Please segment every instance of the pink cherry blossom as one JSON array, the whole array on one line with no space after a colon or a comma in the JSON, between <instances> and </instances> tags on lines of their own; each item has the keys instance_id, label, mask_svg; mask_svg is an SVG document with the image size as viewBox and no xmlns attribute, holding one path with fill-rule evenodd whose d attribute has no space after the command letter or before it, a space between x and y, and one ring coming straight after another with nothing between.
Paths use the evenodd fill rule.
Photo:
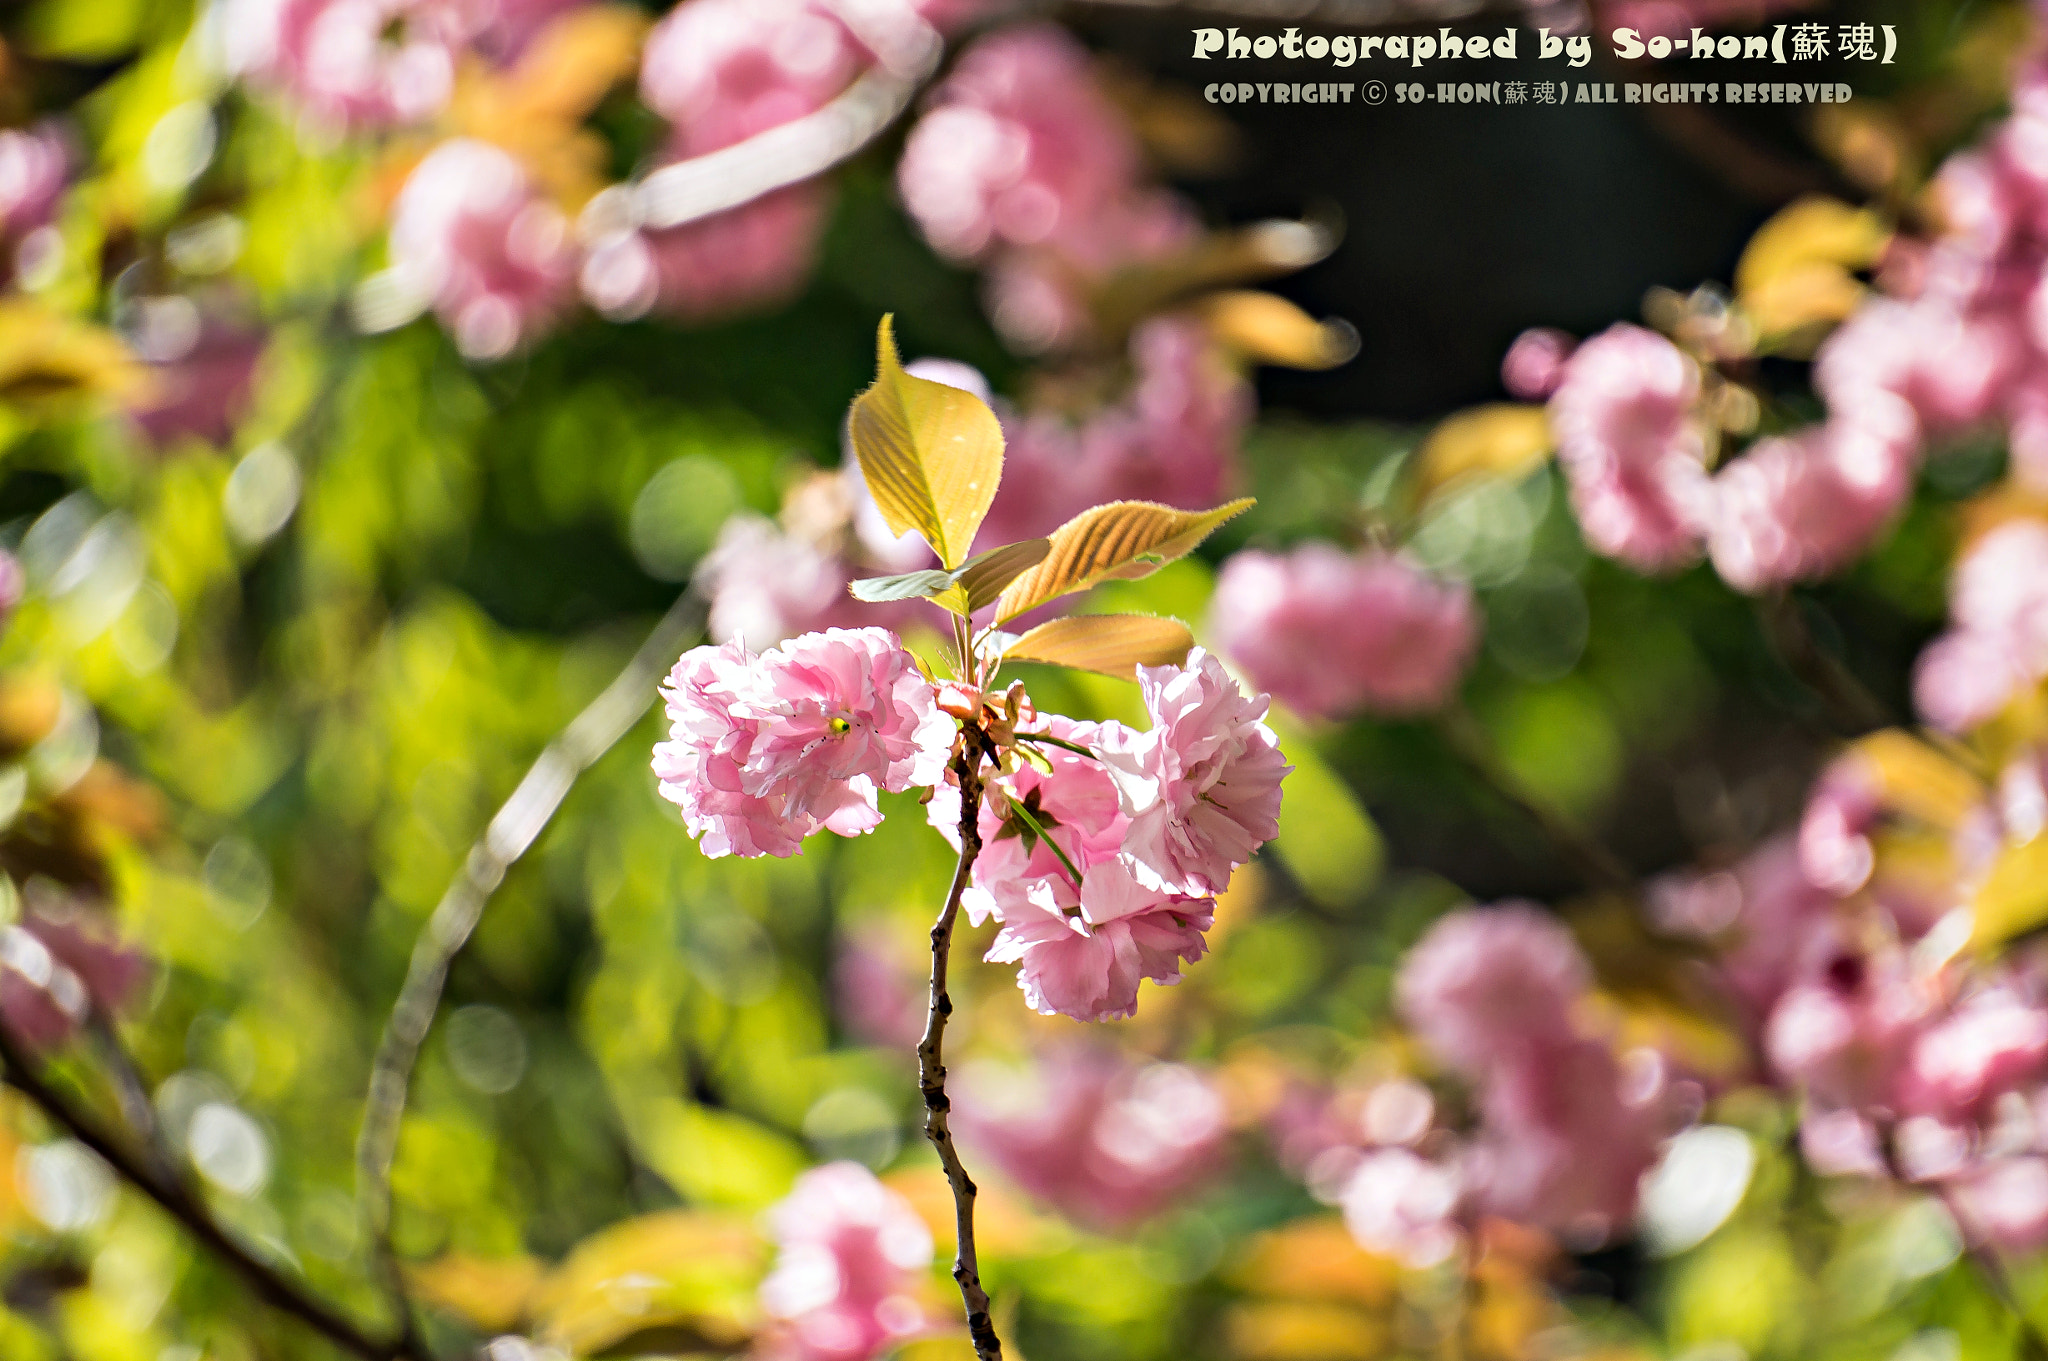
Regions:
<instances>
[{"instance_id":1,"label":"pink cherry blossom","mask_svg":"<svg viewBox=\"0 0 2048 1361\"><path fill-rule=\"evenodd\" d=\"M1579 346L1566 363L1549 409L1582 531L1593 549L1644 571L1663 571L1696 558L1707 486L1703 440L1692 410L1700 390L1696 364L1664 337L1634 325L1618 324Z\"/></svg>"},{"instance_id":2,"label":"pink cherry blossom","mask_svg":"<svg viewBox=\"0 0 2048 1361\"><path fill-rule=\"evenodd\" d=\"M220 317L206 317L165 350L146 345L137 346L140 356L149 362L153 382L143 402L129 412L132 420L151 443L163 448L188 435L216 445L227 443L249 401L258 363L267 344L267 334L254 326Z\"/></svg>"},{"instance_id":3,"label":"pink cherry blossom","mask_svg":"<svg viewBox=\"0 0 2048 1361\"><path fill-rule=\"evenodd\" d=\"M2048 1157L2022 1156L1991 1160L1964 1172L1947 1185L1945 1199L1968 1238L2009 1252L2032 1253L2048 1245Z\"/></svg>"},{"instance_id":4,"label":"pink cherry blossom","mask_svg":"<svg viewBox=\"0 0 2048 1361\"><path fill-rule=\"evenodd\" d=\"M1259 686L1305 715L1335 719L1365 710L1383 714L1420 713L1440 707L1455 690L1476 645L1479 633L1470 589L1431 578L1407 558L1375 548L1349 554L1329 544L1308 543L1283 555L1248 550L1231 556L1220 574L1210 609L1210 632L1219 648Z\"/></svg>"},{"instance_id":5,"label":"pink cherry blossom","mask_svg":"<svg viewBox=\"0 0 2048 1361\"><path fill-rule=\"evenodd\" d=\"M804 837L823 827L846 836L870 830L881 821L876 792L935 784L944 770L953 723L936 708L934 688L894 635L880 628L811 633L757 657L739 643L695 648L681 657L663 690L672 726L670 740L655 746L654 767L664 796L677 803L708 856L794 855Z\"/></svg>"},{"instance_id":6,"label":"pink cherry blossom","mask_svg":"<svg viewBox=\"0 0 2048 1361\"><path fill-rule=\"evenodd\" d=\"M1565 365L1576 345L1569 335L1556 329L1539 327L1523 331L1510 346L1502 362L1501 379L1510 394L1523 401L1544 401L1552 395L1563 378Z\"/></svg>"},{"instance_id":7,"label":"pink cherry blossom","mask_svg":"<svg viewBox=\"0 0 2048 1361\"><path fill-rule=\"evenodd\" d=\"M1530 904L1512 903L1454 911L1437 922L1403 961L1395 988L1401 1015L1436 1055L1470 1077L1483 1076L1521 1047L1564 1048L1577 1039L1571 1012L1590 983L1590 969L1567 929L1553 916Z\"/></svg>"},{"instance_id":8,"label":"pink cherry blossom","mask_svg":"<svg viewBox=\"0 0 2048 1361\"><path fill-rule=\"evenodd\" d=\"M1951 582L1951 629L1922 656L1915 675L1915 700L1922 713L1938 725L1961 733L1994 717L2017 692L2048 677L2048 522L2028 518L2009 521L1985 535L1961 558Z\"/></svg>"},{"instance_id":9,"label":"pink cherry blossom","mask_svg":"<svg viewBox=\"0 0 2048 1361\"><path fill-rule=\"evenodd\" d=\"M343 132L417 122L440 110L452 92L456 59L468 33L464 15L456 0L227 0L219 20L229 68L255 84L287 95L315 127Z\"/></svg>"},{"instance_id":10,"label":"pink cherry blossom","mask_svg":"<svg viewBox=\"0 0 2048 1361\"><path fill-rule=\"evenodd\" d=\"M1272 730L1263 722L1270 703L1267 695L1247 696L1214 656L1196 647L1183 666L1139 667L1140 692L1151 720L1151 729L1104 758L1119 774L1119 792L1130 821L1123 846L1141 880L1175 891L1204 895L1222 892L1234 870L1277 834L1282 780L1289 771Z\"/></svg>"},{"instance_id":11,"label":"pink cherry blossom","mask_svg":"<svg viewBox=\"0 0 2048 1361\"><path fill-rule=\"evenodd\" d=\"M1830 930L1838 898L1807 876L1796 836L1782 836L1764 844L1729 871L1666 876L1650 885L1648 905L1653 922L1667 933L1720 942L1716 974L1742 1005L1747 1018L1758 1029L1794 977L1814 938Z\"/></svg>"},{"instance_id":12,"label":"pink cherry blossom","mask_svg":"<svg viewBox=\"0 0 2048 1361\"><path fill-rule=\"evenodd\" d=\"M1909 422L1884 433L1846 422L1811 428L1796 436L1764 439L1726 467L1712 482L1709 540L1713 564L1723 579L1740 590L1753 592L1829 575L1863 553L1910 495L1913 475L1913 429Z\"/></svg>"},{"instance_id":13,"label":"pink cherry blossom","mask_svg":"<svg viewBox=\"0 0 2048 1361\"><path fill-rule=\"evenodd\" d=\"M1119 856L1086 869L1076 911L1067 910L1050 881L1033 882L1022 903L1007 905L1003 928L985 957L989 962L1018 964L1018 982L1028 1005L1043 1015L1061 1014L1086 1023L1135 1016L1140 980L1171 986L1181 981L1181 964L1197 962L1207 951L1205 933L1213 921L1214 899L1173 893L1141 883L1129 858Z\"/></svg>"},{"instance_id":14,"label":"pink cherry blossom","mask_svg":"<svg viewBox=\"0 0 2048 1361\"><path fill-rule=\"evenodd\" d=\"M770 1227L780 1247L774 1267L759 1289L762 1307L775 1322L765 1345L769 1354L797 1361L868 1361L928 1326L917 1292L935 1251L929 1230L910 1205L858 1163L838 1161L800 1175L789 1196L770 1211Z\"/></svg>"},{"instance_id":15,"label":"pink cherry blossom","mask_svg":"<svg viewBox=\"0 0 2048 1361\"><path fill-rule=\"evenodd\" d=\"M555 206L536 195L517 159L493 145L469 138L443 142L416 167L394 205L389 245L393 266L426 297L464 355L479 359L499 359L546 330L569 300L576 268L566 220Z\"/></svg>"},{"instance_id":16,"label":"pink cherry blossom","mask_svg":"<svg viewBox=\"0 0 2048 1361\"><path fill-rule=\"evenodd\" d=\"M840 940L832 966L832 991L835 1010L842 1024L859 1042L908 1050L918 1043L927 1020L927 1000L922 976L901 965L886 933L875 929Z\"/></svg>"},{"instance_id":17,"label":"pink cherry blossom","mask_svg":"<svg viewBox=\"0 0 2048 1361\"><path fill-rule=\"evenodd\" d=\"M1346 1187L1342 1202L1346 1225L1362 1247L1400 1259L1416 1269L1441 1264L1457 1250L1463 1234L1457 1217L1466 1192L1461 1170L1455 1165L1432 1161L1404 1148L1382 1148L1363 1157Z\"/></svg>"},{"instance_id":18,"label":"pink cherry blossom","mask_svg":"<svg viewBox=\"0 0 2048 1361\"><path fill-rule=\"evenodd\" d=\"M578 278L585 297L600 313L614 320L633 320L653 310L686 321L702 321L776 305L799 291L810 271L828 203L821 186L806 183L782 190L703 220L672 229L633 228L600 233L588 249Z\"/></svg>"},{"instance_id":19,"label":"pink cherry blossom","mask_svg":"<svg viewBox=\"0 0 2048 1361\"><path fill-rule=\"evenodd\" d=\"M1138 1064L1116 1052L1081 1044L1050 1047L1022 1070L976 1063L962 1071L954 1121L961 1139L977 1157L987 1158L1007 1180L1082 1226L1121 1232L1185 1199L1224 1166L1228 1133L1224 1103L1208 1079L1195 1068L1170 1064Z\"/></svg>"}]
</instances>

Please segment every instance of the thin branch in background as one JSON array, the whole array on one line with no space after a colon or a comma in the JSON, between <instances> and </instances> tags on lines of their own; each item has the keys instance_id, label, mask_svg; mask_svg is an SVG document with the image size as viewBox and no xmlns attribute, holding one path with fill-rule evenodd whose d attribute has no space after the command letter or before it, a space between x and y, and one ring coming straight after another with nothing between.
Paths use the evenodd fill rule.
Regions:
<instances>
[{"instance_id":1,"label":"thin branch in background","mask_svg":"<svg viewBox=\"0 0 2048 1361\"><path fill-rule=\"evenodd\" d=\"M541 753L472 848L419 937L376 1054L356 1150L358 1204L393 1305L410 1326L411 1310L390 1238L392 1211L390 1175L411 1080L421 1046L437 1013L452 963L470 939L489 899L509 869L535 842L580 776L624 736L655 701L657 683L687 640L703 629L705 603L694 591L686 591L667 611L619 675Z\"/></svg>"},{"instance_id":2,"label":"thin branch in background","mask_svg":"<svg viewBox=\"0 0 2048 1361\"><path fill-rule=\"evenodd\" d=\"M1498 797L1518 810L1542 833L1559 859L1592 891L1631 897L1636 893L1635 877L1614 853L1525 792L1511 772L1504 767L1483 728L1467 709L1457 706L1446 710L1439 718L1437 729L1451 752L1465 768Z\"/></svg>"},{"instance_id":3,"label":"thin branch in background","mask_svg":"<svg viewBox=\"0 0 2048 1361\"><path fill-rule=\"evenodd\" d=\"M381 1340L258 1257L220 1225L198 1197L179 1182L166 1177L102 1129L97 1122L45 1080L34 1063L4 1026L0 1026L0 1062L5 1068L4 1081L40 1109L55 1124L95 1154L121 1178L148 1196L273 1307L300 1321L343 1350L366 1361L428 1361L427 1355L405 1339Z\"/></svg>"},{"instance_id":4,"label":"thin branch in background","mask_svg":"<svg viewBox=\"0 0 2048 1361\"><path fill-rule=\"evenodd\" d=\"M1781 592L1757 599L1756 608L1765 638L1786 668L1824 703L1832 723L1846 735L1859 735L1890 725L1893 720L1888 708L1860 682L1836 656L1823 647L1813 635L1797 599L1788 593Z\"/></svg>"},{"instance_id":5,"label":"thin branch in background","mask_svg":"<svg viewBox=\"0 0 2048 1361\"><path fill-rule=\"evenodd\" d=\"M950 1101L945 1089L944 1032L953 1008L947 983L950 949L963 894L970 883L973 866L981 847L979 827L981 796L979 747L969 740L952 764L961 791L961 853L945 904L930 934L933 957L927 1025L917 1049L921 1095L926 1109L924 1132L937 1152L954 1196L956 1229L956 1253L953 1274L964 1301L969 1331L979 1361L1001 1361L1001 1345L992 1321L990 1299L980 1281L973 1219L976 1188L961 1162L950 1132ZM980 736L970 728L968 739Z\"/></svg>"}]
</instances>

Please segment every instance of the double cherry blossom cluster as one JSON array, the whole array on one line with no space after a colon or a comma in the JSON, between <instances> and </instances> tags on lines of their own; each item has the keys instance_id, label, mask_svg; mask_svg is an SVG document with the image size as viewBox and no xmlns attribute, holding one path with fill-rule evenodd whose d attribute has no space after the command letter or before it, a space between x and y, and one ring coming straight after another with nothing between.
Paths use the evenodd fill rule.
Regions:
<instances>
[{"instance_id":1,"label":"double cherry blossom cluster","mask_svg":"<svg viewBox=\"0 0 2048 1361\"><path fill-rule=\"evenodd\" d=\"M993 699L949 683L942 694L892 632L828 629L755 655L738 642L696 648L681 657L664 688L672 734L654 752L660 786L709 855L792 856L815 830L857 835L880 824L879 791L928 790L927 817L957 847L962 832L958 755L988 714L1015 711L978 805L980 848L963 906L976 926L992 918L1003 925L987 958L1017 964L1020 987L1035 1010L1091 1021L1134 1015L1140 979L1171 985L1204 952L1216 902L1235 870L1275 834L1285 762L1265 718L1266 698L1247 698L1217 659L1196 649L1185 665L1142 668L1137 672L1151 727L1142 733L1116 722L1086 723L1033 711L1019 688Z\"/></svg>"}]
</instances>

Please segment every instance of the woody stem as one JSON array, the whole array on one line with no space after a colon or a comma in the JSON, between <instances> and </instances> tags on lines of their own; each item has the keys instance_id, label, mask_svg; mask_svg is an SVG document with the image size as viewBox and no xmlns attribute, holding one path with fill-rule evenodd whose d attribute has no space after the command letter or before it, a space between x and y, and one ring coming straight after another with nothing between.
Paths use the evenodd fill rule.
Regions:
<instances>
[{"instance_id":1,"label":"woody stem","mask_svg":"<svg viewBox=\"0 0 2048 1361\"><path fill-rule=\"evenodd\" d=\"M927 1026L918 1047L920 1088L926 1111L924 1131L937 1152L954 1196L957 1250L952 1273L961 1293L977 1361L1001 1361L1001 1346L992 1321L990 1299L980 1281L973 1218L976 1188L956 1152L949 1125L950 1102L945 1089L944 1033L953 1008L947 984L950 949L962 899L981 847L979 824L981 798L979 733L970 728L952 765L961 793L960 856L947 899L931 932L933 958Z\"/></svg>"}]
</instances>

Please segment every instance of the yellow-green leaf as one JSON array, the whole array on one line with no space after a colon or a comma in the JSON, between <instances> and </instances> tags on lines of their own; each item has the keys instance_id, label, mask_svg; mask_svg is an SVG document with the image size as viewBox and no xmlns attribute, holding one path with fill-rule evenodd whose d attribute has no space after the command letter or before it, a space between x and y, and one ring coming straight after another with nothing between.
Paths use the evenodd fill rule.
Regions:
<instances>
[{"instance_id":1,"label":"yellow-green leaf","mask_svg":"<svg viewBox=\"0 0 2048 1361\"><path fill-rule=\"evenodd\" d=\"M863 477L890 530L898 535L916 530L950 570L961 564L996 492L1002 470L1004 441L999 422L988 406L970 392L907 374L902 368L893 337L892 318L884 316L877 336L878 369L876 382L853 403L848 427Z\"/></svg>"},{"instance_id":2,"label":"yellow-green leaf","mask_svg":"<svg viewBox=\"0 0 2048 1361\"><path fill-rule=\"evenodd\" d=\"M1415 473L1418 495L1425 499L1445 487L1483 476L1518 480L1546 459L1555 447L1544 407L1503 403L1486 405L1458 413L1441 422L1422 445Z\"/></svg>"},{"instance_id":3,"label":"yellow-green leaf","mask_svg":"<svg viewBox=\"0 0 2048 1361\"><path fill-rule=\"evenodd\" d=\"M1979 948L1993 948L2048 924L2048 835L2038 835L2028 841L2005 848L1993 865L1973 899L1972 944Z\"/></svg>"},{"instance_id":4,"label":"yellow-green leaf","mask_svg":"<svg viewBox=\"0 0 2048 1361\"><path fill-rule=\"evenodd\" d=\"M1346 363L1359 352L1359 338L1355 328L1340 320L1319 322L1293 303L1274 294L1256 290L1226 290L1204 298L1198 308L1212 335L1234 352L1257 363L1306 370L1324 370Z\"/></svg>"},{"instance_id":5,"label":"yellow-green leaf","mask_svg":"<svg viewBox=\"0 0 2048 1361\"><path fill-rule=\"evenodd\" d=\"M1080 513L1053 533L1048 554L1039 564L1013 581L1003 592L998 605L997 620L1008 620L1056 597L1087 588L1106 579L1137 579L1188 553L1217 527L1255 504L1252 498L1243 498L1205 512L1191 512L1145 501L1110 502Z\"/></svg>"},{"instance_id":6,"label":"yellow-green leaf","mask_svg":"<svg viewBox=\"0 0 2048 1361\"><path fill-rule=\"evenodd\" d=\"M1042 561L1052 549L1050 539L1038 538L1002 546L976 556L955 574L957 584L965 591L967 612L972 613L996 602L1002 593L1016 578Z\"/></svg>"},{"instance_id":7,"label":"yellow-green leaf","mask_svg":"<svg viewBox=\"0 0 2048 1361\"><path fill-rule=\"evenodd\" d=\"M1005 651L1005 660L1044 662L1093 672L1133 681L1137 666L1182 665L1194 641L1189 628L1177 620L1143 615L1078 615L1052 620L1028 631Z\"/></svg>"}]
</instances>

